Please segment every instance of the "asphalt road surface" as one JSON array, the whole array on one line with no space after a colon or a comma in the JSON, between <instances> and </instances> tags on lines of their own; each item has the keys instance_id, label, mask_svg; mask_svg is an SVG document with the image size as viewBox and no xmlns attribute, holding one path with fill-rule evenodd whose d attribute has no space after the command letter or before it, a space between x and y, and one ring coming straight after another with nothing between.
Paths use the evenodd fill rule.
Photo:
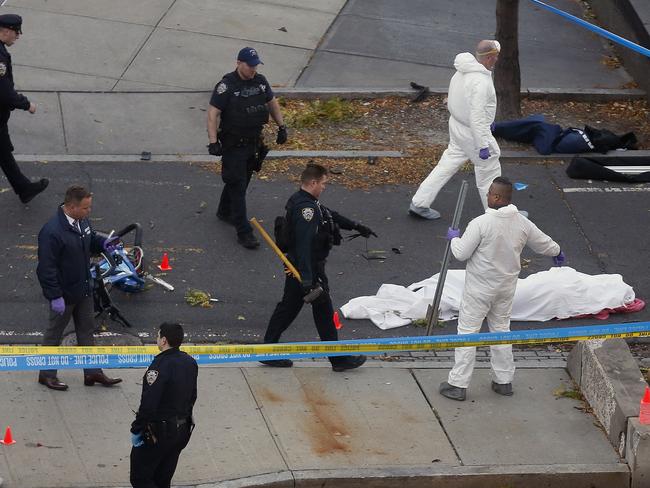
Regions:
<instances>
[{"instance_id":1,"label":"asphalt road surface","mask_svg":"<svg viewBox=\"0 0 650 488\"><path fill-rule=\"evenodd\" d=\"M48 177L52 181L46 193L24 207L12 193L3 177L0 181L0 203L3 215L0 231L0 344L38 343L47 318L48 307L35 276L38 231L59 205L66 187L74 182L88 186L94 194L92 222L97 230L117 229L138 221L144 228L144 250L152 272L164 251L168 252L174 269L163 277L177 288L170 293L157 286L135 295L114 290L111 297L135 327L127 332L151 342L160 321L177 320L185 323L190 342L260 342L275 304L281 298L283 279L281 264L266 245L252 252L236 244L234 229L214 217L222 185L221 178L210 165L142 162L138 164L116 163L43 163L23 164L24 172L34 177ZM569 180L560 164L505 164L503 174L530 186L515 195L518 207L529 211L531 220L560 243L567 256L567 265L587 274L620 273L641 299L650 296L648 233L650 185L627 185ZM370 191L350 190L331 183L321 199L326 205L370 226L380 237L368 241L368 250L387 250L387 260L365 260L366 242L360 237L335 248L327 265L335 308L354 297L374 294L382 283L410 284L438 273L445 245L444 235L451 219L461 179L471 181L463 218L463 226L482 211L471 173L459 173L443 191L434 205L444 217L437 222L417 221L406 214L414 186L379 187ZM249 216L256 216L271 231L273 218L283 212L284 203L296 186L288 181L271 182L254 179L249 189ZM422 335L423 330L412 325L383 332L366 320L343 320L342 339ZM289 341L318 339L310 312L307 306L282 339ZM190 307L183 297L189 287L206 291L219 300L211 309ZM532 261L522 272L522 277L551 267L552 260L525 250L524 256ZM591 324L596 320L567 320L538 323L532 322L513 324L513 328L553 327ZM650 313L647 309L636 314L610 317L609 323L649 320ZM455 325L452 321L435 333L455 333ZM126 332L109 321L105 324L111 331ZM454 261L451 268L463 268L462 264Z\"/></svg>"}]
</instances>

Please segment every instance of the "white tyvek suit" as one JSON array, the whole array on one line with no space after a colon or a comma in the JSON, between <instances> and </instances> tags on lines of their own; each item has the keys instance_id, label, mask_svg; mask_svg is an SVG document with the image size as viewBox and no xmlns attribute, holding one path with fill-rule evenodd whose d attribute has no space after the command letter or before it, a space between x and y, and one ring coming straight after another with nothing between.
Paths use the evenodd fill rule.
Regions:
<instances>
[{"instance_id":1,"label":"white tyvek suit","mask_svg":"<svg viewBox=\"0 0 650 488\"><path fill-rule=\"evenodd\" d=\"M487 193L490 185L495 178L501 175L501 169L499 161L500 151L497 143L491 133L490 126L495 117L497 101L491 71L480 64L472 54L466 52L457 55L453 64L457 71L451 79L448 95L448 109L451 115L449 121L449 144L437 165L421 184L412 199L412 203L417 207L429 208L440 190L468 159L473 163L477 187L484 207L487 208ZM488 147L491 156L486 160L479 159L479 150Z\"/></svg>"},{"instance_id":2,"label":"white tyvek suit","mask_svg":"<svg viewBox=\"0 0 650 488\"><path fill-rule=\"evenodd\" d=\"M510 330L510 318L515 290L521 267L520 254L526 245L539 254L556 257L560 251L560 246L535 226L531 221L519 214L515 205L510 205L497 209L488 208L485 213L471 221L462 237L451 239L451 250L455 258L462 261L467 260L465 283L459 311L458 334L478 333L486 316L490 332L504 332ZM455 349L455 364L448 377L448 384L467 389L474 368L476 347L461 347ZM495 383L504 384L512 382L515 369L511 345L490 346L491 364Z\"/></svg>"}]
</instances>

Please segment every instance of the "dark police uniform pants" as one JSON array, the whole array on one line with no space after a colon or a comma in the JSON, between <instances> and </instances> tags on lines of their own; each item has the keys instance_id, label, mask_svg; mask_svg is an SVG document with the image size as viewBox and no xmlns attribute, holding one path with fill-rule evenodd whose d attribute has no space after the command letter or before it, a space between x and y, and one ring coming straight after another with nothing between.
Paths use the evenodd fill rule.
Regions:
<instances>
[{"instance_id":1,"label":"dark police uniform pants","mask_svg":"<svg viewBox=\"0 0 650 488\"><path fill-rule=\"evenodd\" d=\"M95 328L94 311L94 306L92 297L84 297L81 301L75 304L66 304L65 310L63 314L59 315L50 310L49 322L44 334L42 345L47 346L60 346L64 330L72 317L73 319L78 346L94 346L95 344L93 333ZM41 370L40 374L44 376L54 377L58 374L56 369L50 370ZM84 374L93 374L101 372L103 370L94 368L92 369L84 369Z\"/></svg>"},{"instance_id":2,"label":"dark police uniform pants","mask_svg":"<svg viewBox=\"0 0 650 488\"><path fill-rule=\"evenodd\" d=\"M151 446L132 447L130 458L130 482L134 488L169 488L176 469L180 454L189 442L191 434L189 424L180 425L177 435L170 439L161 439L156 446Z\"/></svg>"},{"instance_id":3,"label":"dark police uniform pants","mask_svg":"<svg viewBox=\"0 0 650 488\"><path fill-rule=\"evenodd\" d=\"M28 178L24 176L17 164L12 153L14 149L10 139L7 126L0 126L0 165L15 193L20 195L27 191L31 183Z\"/></svg>"},{"instance_id":4,"label":"dark police uniform pants","mask_svg":"<svg viewBox=\"0 0 650 488\"><path fill-rule=\"evenodd\" d=\"M251 144L239 147L235 146L223 150L222 161L222 179L225 185L222 192L217 213L221 216L229 218L233 223L239 236L252 233L252 228L247 218L246 199L246 191L253 173L253 164L252 160L255 156L255 145Z\"/></svg>"},{"instance_id":5,"label":"dark police uniform pants","mask_svg":"<svg viewBox=\"0 0 650 488\"><path fill-rule=\"evenodd\" d=\"M298 315L304 305L302 288L299 282L292 276L286 276L282 300L277 304L269 322L264 339L265 343L278 343L282 333L288 328ZM326 278L323 265L317 276L325 292L315 301L311 304L313 317L321 341L338 341L338 334L333 319L333 307ZM332 364L341 364L348 361L348 356L332 356L328 358Z\"/></svg>"}]
</instances>

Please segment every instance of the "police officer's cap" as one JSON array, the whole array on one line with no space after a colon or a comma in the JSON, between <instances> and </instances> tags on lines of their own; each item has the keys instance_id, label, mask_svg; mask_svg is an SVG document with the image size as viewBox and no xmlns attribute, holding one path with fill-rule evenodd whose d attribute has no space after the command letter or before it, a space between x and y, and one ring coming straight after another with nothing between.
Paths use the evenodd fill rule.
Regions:
<instances>
[{"instance_id":1,"label":"police officer's cap","mask_svg":"<svg viewBox=\"0 0 650 488\"><path fill-rule=\"evenodd\" d=\"M0 16L0 27L4 27L15 31L18 33L22 33L22 16L15 14L4 14Z\"/></svg>"},{"instance_id":2,"label":"police officer's cap","mask_svg":"<svg viewBox=\"0 0 650 488\"><path fill-rule=\"evenodd\" d=\"M256 50L256 49L249 47L245 47L239 51L238 55L237 60L244 62L250 66L256 66L260 64L264 64L260 59Z\"/></svg>"}]
</instances>

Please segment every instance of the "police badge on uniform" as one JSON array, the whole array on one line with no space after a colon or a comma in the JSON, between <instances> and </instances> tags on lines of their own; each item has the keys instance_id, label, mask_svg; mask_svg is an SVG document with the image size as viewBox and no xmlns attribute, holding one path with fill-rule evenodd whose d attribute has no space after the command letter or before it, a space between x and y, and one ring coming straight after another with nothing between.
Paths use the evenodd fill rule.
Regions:
<instances>
[{"instance_id":1,"label":"police badge on uniform","mask_svg":"<svg viewBox=\"0 0 650 488\"><path fill-rule=\"evenodd\" d=\"M2 77L6 74L7 68L6 64L1 62L0 63L0 77Z\"/></svg>"},{"instance_id":2,"label":"police badge on uniform","mask_svg":"<svg viewBox=\"0 0 650 488\"><path fill-rule=\"evenodd\" d=\"M314 215L314 209L309 207L307 208L302 209L302 215L305 220L309 222L310 221L311 221Z\"/></svg>"},{"instance_id":3,"label":"police badge on uniform","mask_svg":"<svg viewBox=\"0 0 650 488\"><path fill-rule=\"evenodd\" d=\"M148 370L146 373L145 377L147 382L150 386L155 382L159 374L158 371L154 370Z\"/></svg>"},{"instance_id":4,"label":"police badge on uniform","mask_svg":"<svg viewBox=\"0 0 650 488\"><path fill-rule=\"evenodd\" d=\"M225 82L220 82L217 86L216 90L218 94L222 94L226 92L227 90L227 84L226 86Z\"/></svg>"}]
</instances>

